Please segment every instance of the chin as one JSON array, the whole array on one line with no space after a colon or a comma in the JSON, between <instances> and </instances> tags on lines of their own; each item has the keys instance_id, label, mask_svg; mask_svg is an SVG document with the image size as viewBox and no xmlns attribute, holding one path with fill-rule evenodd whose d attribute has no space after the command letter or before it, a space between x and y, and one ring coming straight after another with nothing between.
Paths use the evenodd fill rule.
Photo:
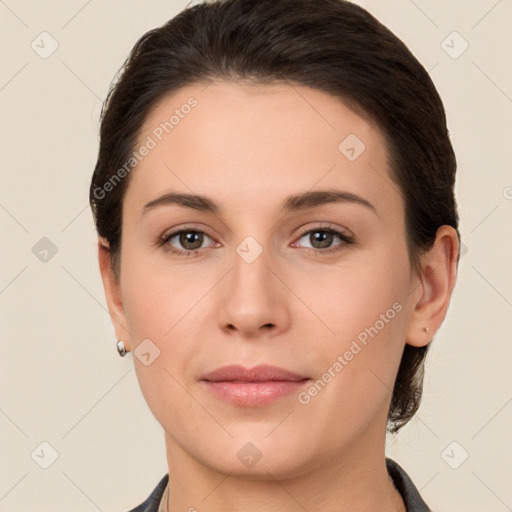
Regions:
<instances>
[{"instance_id":1,"label":"chin","mask_svg":"<svg viewBox=\"0 0 512 512\"><path fill-rule=\"evenodd\" d=\"M199 459L204 465L209 466L216 471L237 478L252 480L268 480L272 478L280 480L290 479L305 473L312 462L308 458L301 441L305 436L297 436L296 441L294 436L286 435L272 439L273 433L268 438L268 432L260 432L259 435L247 435L236 436L216 446L205 446L201 452ZM287 438L287 442L283 442L282 438Z\"/></svg>"}]
</instances>

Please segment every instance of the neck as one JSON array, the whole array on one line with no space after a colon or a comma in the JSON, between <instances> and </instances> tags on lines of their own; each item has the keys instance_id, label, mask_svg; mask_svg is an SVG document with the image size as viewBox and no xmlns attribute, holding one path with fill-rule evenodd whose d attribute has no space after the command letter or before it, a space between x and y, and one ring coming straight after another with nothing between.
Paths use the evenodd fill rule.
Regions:
<instances>
[{"instance_id":1,"label":"neck","mask_svg":"<svg viewBox=\"0 0 512 512\"><path fill-rule=\"evenodd\" d=\"M169 512L201 510L207 508L209 512L252 512L264 510L268 512L302 512L306 510L315 510L345 512L406 512L402 497L396 489L386 467L384 449L385 437L378 443L368 443L368 436L362 436L347 449L322 458L316 464L308 463L306 468L295 471L293 475L276 475L277 471L262 471L249 478L245 475L217 470L211 465L206 465L182 450L181 446L166 434L166 446L169 465L169 484L162 500L162 511Z\"/></svg>"}]
</instances>

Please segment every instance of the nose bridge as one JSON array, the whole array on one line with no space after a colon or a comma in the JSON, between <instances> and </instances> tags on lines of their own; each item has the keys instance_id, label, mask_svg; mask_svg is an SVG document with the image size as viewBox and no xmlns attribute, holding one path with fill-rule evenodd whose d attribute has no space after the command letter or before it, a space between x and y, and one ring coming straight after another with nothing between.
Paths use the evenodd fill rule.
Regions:
<instances>
[{"instance_id":1,"label":"nose bridge","mask_svg":"<svg viewBox=\"0 0 512 512\"><path fill-rule=\"evenodd\" d=\"M250 235L245 238L236 246L233 261L233 270L231 274L232 285L232 292L242 298L247 302L260 299L267 294L272 295L269 290L275 286L271 279L272 274L269 269L274 259L272 256L268 241L262 240L261 243L253 236ZM262 236L257 237L261 240Z\"/></svg>"},{"instance_id":2,"label":"nose bridge","mask_svg":"<svg viewBox=\"0 0 512 512\"><path fill-rule=\"evenodd\" d=\"M272 234L269 230L267 224L263 221L264 213L252 209L252 214L245 216L239 216L235 232L238 236L238 242L233 248L235 252L233 256L233 269L231 278L236 281L253 282L253 285L260 285L265 283L258 283L259 279L264 279L268 280L269 271L268 267L276 265L275 256L272 252L272 247L276 245L272 240Z\"/></svg>"}]
</instances>

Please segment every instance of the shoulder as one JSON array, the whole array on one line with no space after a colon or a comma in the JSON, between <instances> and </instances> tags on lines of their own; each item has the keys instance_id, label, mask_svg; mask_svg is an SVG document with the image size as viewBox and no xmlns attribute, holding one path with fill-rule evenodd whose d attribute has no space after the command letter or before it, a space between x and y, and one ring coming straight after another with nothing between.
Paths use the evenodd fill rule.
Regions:
<instances>
[{"instance_id":1,"label":"shoulder","mask_svg":"<svg viewBox=\"0 0 512 512\"><path fill-rule=\"evenodd\" d=\"M423 500L418 490L404 469L396 462L390 458L386 458L386 464L388 472L394 482L395 486L402 496L408 512L432 512L432 511Z\"/></svg>"},{"instance_id":2,"label":"shoulder","mask_svg":"<svg viewBox=\"0 0 512 512\"><path fill-rule=\"evenodd\" d=\"M161 499L163 495L168 482L169 476L167 473L160 481L154 489L146 500L135 508L128 512L157 512L160 504Z\"/></svg>"}]
</instances>

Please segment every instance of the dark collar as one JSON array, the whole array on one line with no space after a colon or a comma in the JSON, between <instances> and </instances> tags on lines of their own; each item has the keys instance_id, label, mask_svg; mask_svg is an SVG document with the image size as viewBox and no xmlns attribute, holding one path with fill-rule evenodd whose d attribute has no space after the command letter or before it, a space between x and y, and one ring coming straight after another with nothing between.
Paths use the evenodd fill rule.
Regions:
<instances>
[{"instance_id":1,"label":"dark collar","mask_svg":"<svg viewBox=\"0 0 512 512\"><path fill-rule=\"evenodd\" d=\"M414 484L408 475L399 464L390 458L386 458L386 465L388 472L393 480L395 486L402 496L408 512L432 512L423 500ZM158 512L158 508L168 482L169 476L167 473L160 481L147 499L140 505L128 512Z\"/></svg>"},{"instance_id":2,"label":"dark collar","mask_svg":"<svg viewBox=\"0 0 512 512\"><path fill-rule=\"evenodd\" d=\"M160 504L161 499L163 495L168 482L169 476L167 473L160 481L147 499L141 504L128 512L157 512Z\"/></svg>"},{"instance_id":3,"label":"dark collar","mask_svg":"<svg viewBox=\"0 0 512 512\"><path fill-rule=\"evenodd\" d=\"M432 512L422 498L418 490L408 475L399 464L390 458L386 458L386 465L388 472L393 480L395 486L400 493L405 504L407 512Z\"/></svg>"}]
</instances>

